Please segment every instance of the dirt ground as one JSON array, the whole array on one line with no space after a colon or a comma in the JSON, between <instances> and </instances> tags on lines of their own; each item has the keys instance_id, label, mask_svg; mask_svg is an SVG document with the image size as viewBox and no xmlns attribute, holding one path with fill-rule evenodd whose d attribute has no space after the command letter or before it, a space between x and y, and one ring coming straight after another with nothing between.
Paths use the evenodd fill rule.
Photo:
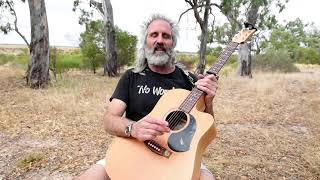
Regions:
<instances>
[{"instance_id":1,"label":"dirt ground","mask_svg":"<svg viewBox=\"0 0 320 180\"><path fill-rule=\"evenodd\" d=\"M253 79L235 78L234 75L222 76L219 81L219 91L214 101L215 105L215 117L218 135L208 148L202 160L218 179L320 179L320 68L307 68L298 73L285 74L271 73L254 73ZM87 72L72 71L60 75L58 81L53 80L49 88L42 90L33 90L25 86L24 71L12 64L0 65L0 179L71 179L88 168L98 160L104 157L107 148L112 138L104 132L101 126L103 116L108 106L108 100L119 78L109 78Z\"/></svg>"}]
</instances>

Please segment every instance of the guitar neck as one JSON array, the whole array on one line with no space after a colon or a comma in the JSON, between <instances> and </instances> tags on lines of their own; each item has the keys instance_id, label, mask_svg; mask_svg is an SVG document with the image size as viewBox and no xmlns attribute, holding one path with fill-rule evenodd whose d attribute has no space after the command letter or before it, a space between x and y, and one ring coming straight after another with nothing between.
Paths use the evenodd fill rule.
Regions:
<instances>
[{"instance_id":1,"label":"guitar neck","mask_svg":"<svg viewBox=\"0 0 320 180\"><path fill-rule=\"evenodd\" d=\"M232 54L235 50L239 43L234 42L230 42L224 49L220 54L217 61L214 64L207 72L210 74L214 74L217 75L218 73L229 59Z\"/></svg>"},{"instance_id":2,"label":"guitar neck","mask_svg":"<svg viewBox=\"0 0 320 180\"><path fill-rule=\"evenodd\" d=\"M230 42L224 49L220 54L217 61L214 64L207 72L208 74L212 74L217 75L218 73L222 68L228 60L232 54L235 50L239 43L235 42ZM188 96L180 106L179 109L185 112L189 113L200 98L204 93L204 92L199 89L195 87L194 87L191 92Z\"/></svg>"}]
</instances>

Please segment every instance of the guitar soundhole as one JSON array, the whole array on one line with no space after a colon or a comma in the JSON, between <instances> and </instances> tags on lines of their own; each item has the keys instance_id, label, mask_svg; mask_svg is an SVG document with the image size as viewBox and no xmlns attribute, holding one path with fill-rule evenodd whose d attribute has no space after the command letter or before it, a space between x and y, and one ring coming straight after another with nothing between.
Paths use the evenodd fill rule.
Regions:
<instances>
[{"instance_id":1,"label":"guitar soundhole","mask_svg":"<svg viewBox=\"0 0 320 180\"><path fill-rule=\"evenodd\" d=\"M184 112L180 111L174 111L170 113L169 113L167 117L166 116L166 120L169 124L169 128L172 130L179 130L181 129L186 125L187 121L187 116Z\"/></svg>"}]
</instances>

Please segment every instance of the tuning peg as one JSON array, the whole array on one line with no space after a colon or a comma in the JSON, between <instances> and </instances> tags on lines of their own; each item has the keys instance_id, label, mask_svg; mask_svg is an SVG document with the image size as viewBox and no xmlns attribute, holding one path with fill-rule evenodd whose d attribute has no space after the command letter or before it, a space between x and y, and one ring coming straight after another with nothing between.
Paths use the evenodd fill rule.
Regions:
<instances>
[{"instance_id":1,"label":"tuning peg","mask_svg":"<svg viewBox=\"0 0 320 180\"><path fill-rule=\"evenodd\" d=\"M257 30L257 28L255 28L252 24L248 22L244 22L245 29L246 28L248 28L250 30L254 29Z\"/></svg>"}]
</instances>

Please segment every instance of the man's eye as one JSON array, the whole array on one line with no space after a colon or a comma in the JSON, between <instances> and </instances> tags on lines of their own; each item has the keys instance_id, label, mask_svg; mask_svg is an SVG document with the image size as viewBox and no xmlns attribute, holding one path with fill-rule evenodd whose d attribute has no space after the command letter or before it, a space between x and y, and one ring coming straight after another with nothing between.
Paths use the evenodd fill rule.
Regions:
<instances>
[{"instance_id":1,"label":"man's eye","mask_svg":"<svg viewBox=\"0 0 320 180\"><path fill-rule=\"evenodd\" d=\"M166 34L165 35L164 33L163 38L168 39L172 38L171 37L170 35Z\"/></svg>"},{"instance_id":2,"label":"man's eye","mask_svg":"<svg viewBox=\"0 0 320 180\"><path fill-rule=\"evenodd\" d=\"M155 33L153 33L149 36L153 37L157 37L157 34Z\"/></svg>"}]
</instances>

